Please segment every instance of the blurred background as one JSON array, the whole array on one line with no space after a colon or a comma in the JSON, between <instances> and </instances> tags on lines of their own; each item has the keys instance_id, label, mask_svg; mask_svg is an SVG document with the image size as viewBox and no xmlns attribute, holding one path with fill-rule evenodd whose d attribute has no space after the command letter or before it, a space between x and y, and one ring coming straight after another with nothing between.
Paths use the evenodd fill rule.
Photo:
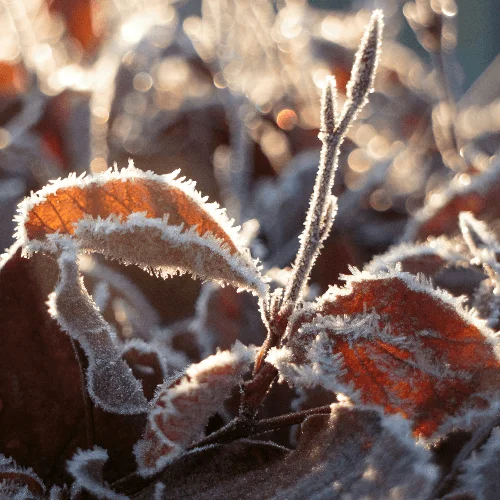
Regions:
<instances>
[{"instance_id":1,"label":"blurred background","mask_svg":"<svg viewBox=\"0 0 500 500\"><path fill-rule=\"evenodd\" d=\"M457 24L458 28L457 57L463 69L463 86L464 90L468 88L486 68L500 52L500 32L497 28L500 22L500 11L498 2L494 0L479 0L475 1L463 0L457 0L456 4L460 13ZM401 5L405 2L377 0L360 1L340 0L310 0L310 4L322 9L339 9L348 10L352 8L380 8L392 12L397 9L402 17ZM427 56L418 43L409 26L404 26L399 37L400 41L418 52L423 57Z\"/></svg>"},{"instance_id":2,"label":"blurred background","mask_svg":"<svg viewBox=\"0 0 500 500\"><path fill-rule=\"evenodd\" d=\"M253 255L261 259L266 269L286 268L294 259L319 160L319 96L327 74L337 77L339 110L343 104L355 52L373 8L383 8L386 22L381 60L371 100L348 133L337 170L334 194L339 197L339 211L332 234L313 273L313 283L322 291L352 264L359 267L402 239L417 214L442 199L441 193L454 183L465 187L496 163L500 130L500 60L499 10L493 0L374 0L336 1L276 0L176 0L0 0L0 247L7 248L13 241L15 206L29 193L70 172L102 172L116 163L123 168L132 158L138 168L162 174L177 169L196 182L200 191L227 208L230 216L243 225ZM159 284L135 270L121 270L146 291L154 306L175 321L192 313L200 285L185 277ZM164 311L163 301L178 283L183 285L178 311Z\"/></svg>"}]
</instances>

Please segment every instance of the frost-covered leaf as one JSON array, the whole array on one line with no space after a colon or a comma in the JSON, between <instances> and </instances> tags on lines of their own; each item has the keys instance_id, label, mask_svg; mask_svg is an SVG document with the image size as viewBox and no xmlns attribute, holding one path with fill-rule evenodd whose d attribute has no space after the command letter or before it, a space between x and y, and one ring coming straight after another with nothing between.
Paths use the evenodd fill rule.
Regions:
<instances>
[{"instance_id":1,"label":"frost-covered leaf","mask_svg":"<svg viewBox=\"0 0 500 500\"><path fill-rule=\"evenodd\" d=\"M437 467L432 464L430 452L423 447L416 444L412 438L410 429L406 422L399 417L382 417L374 411L345 407L341 405L332 405L332 414L329 418L321 416L311 417L302 425L302 433L297 450L285 459L284 467L289 476L289 484L282 480L282 487L272 496L277 500L309 498L317 500L324 499L346 498L372 500L387 498L401 498L426 499L438 475Z\"/></svg>"},{"instance_id":2,"label":"frost-covered leaf","mask_svg":"<svg viewBox=\"0 0 500 500\"><path fill-rule=\"evenodd\" d=\"M150 487L145 489L136 497L141 500L149 500L153 497L157 500L176 499L183 500L187 498L195 500L221 498L230 499L245 498L263 498L258 496L259 483L244 482L249 472L258 471L257 478L262 477L269 466L289 455L289 450L270 442L242 439L226 445L214 445L191 451L184 454L175 460L162 472L160 478L164 488ZM157 498L153 496L159 489L162 495Z\"/></svg>"},{"instance_id":3,"label":"frost-covered leaf","mask_svg":"<svg viewBox=\"0 0 500 500\"><path fill-rule=\"evenodd\" d=\"M0 498L4 499L19 500L33 500L40 499L45 491L45 487L42 481L34 472L31 468L26 468L18 466L14 460L5 456L0 453Z\"/></svg>"},{"instance_id":4,"label":"frost-covered leaf","mask_svg":"<svg viewBox=\"0 0 500 500\"><path fill-rule=\"evenodd\" d=\"M498 473L500 466L500 428L495 428L487 442L482 447L463 463L461 473L458 480L458 487L451 492L450 495L445 497L450 499L467 498L467 495L476 500L487 500L500 498L500 477Z\"/></svg>"},{"instance_id":5,"label":"frost-covered leaf","mask_svg":"<svg viewBox=\"0 0 500 500\"><path fill-rule=\"evenodd\" d=\"M492 164L488 170L471 178L467 176L467 182L463 183L463 176L459 176L453 181L450 187L438 195L432 197L430 202L420 211L416 214L414 219L409 223L404 237L406 241L422 241L431 236L451 235L457 232L459 222L458 217L461 212L470 212L478 218L489 220L499 216L497 200L500 194L500 161Z\"/></svg>"},{"instance_id":6,"label":"frost-covered leaf","mask_svg":"<svg viewBox=\"0 0 500 500\"><path fill-rule=\"evenodd\" d=\"M451 240L445 237L429 238L426 242L416 244L402 243L391 248L385 253L375 257L365 266L365 270L372 273L385 272L396 269L416 275L420 273L431 280L434 285L448 291L453 295L458 296L465 295L471 298L481 282L487 277L478 267L470 264L470 256L461 240Z\"/></svg>"},{"instance_id":7,"label":"frost-covered leaf","mask_svg":"<svg viewBox=\"0 0 500 500\"><path fill-rule=\"evenodd\" d=\"M388 413L399 413L414 421L414 434L434 438L440 427L450 418L469 408L479 408L487 404L487 399L498 393L500 386L500 363L497 356L499 346L497 336L470 313L464 310L459 300L442 291L436 291L410 274L394 272L384 274L357 273L347 278L347 286L343 288L332 287L314 306L307 307L296 317L285 348L271 350L267 360L278 368L282 377L299 386L322 386L334 392L340 392L355 400L380 406Z\"/></svg>"},{"instance_id":8,"label":"frost-covered leaf","mask_svg":"<svg viewBox=\"0 0 500 500\"><path fill-rule=\"evenodd\" d=\"M240 381L243 374L248 370L255 353L241 344L237 342L232 350L219 352L188 368L182 378L166 385L159 393L153 407L150 411L144 438L135 445L135 453L139 467L138 472L144 476L149 476L159 471L184 451L194 441L202 436L209 417L222 407L223 402L229 395L232 388Z\"/></svg>"},{"instance_id":9,"label":"frost-covered leaf","mask_svg":"<svg viewBox=\"0 0 500 500\"><path fill-rule=\"evenodd\" d=\"M212 446L186 454L169 466L160 477L165 487L163 499L181 499L206 500L216 498L250 500L265 498L294 500L311 499L364 499L369 500L407 498L418 500L425 499L430 492L437 475L437 469L431 462L430 452L412 440L409 427L400 417L381 417L376 411L352 408L334 404L331 415L311 416L302 425L302 430L297 449L290 452L277 448L273 449L266 443L254 443L244 440L225 445Z\"/></svg>"},{"instance_id":10,"label":"frost-covered leaf","mask_svg":"<svg viewBox=\"0 0 500 500\"><path fill-rule=\"evenodd\" d=\"M264 295L266 288L258 268L245 248L238 241L238 233L226 216L215 204L209 204L194 188L194 183L176 179L177 173L161 176L130 167L85 177L72 176L49 185L25 200L19 207L17 238L22 242L26 252L54 250L54 234L67 234L72 236L84 251L98 252L127 264L135 264L165 277L178 272L189 272L196 276L234 285Z\"/></svg>"},{"instance_id":11,"label":"frost-covered leaf","mask_svg":"<svg viewBox=\"0 0 500 500\"><path fill-rule=\"evenodd\" d=\"M141 384L134 377L131 370L122 358L114 340L115 335L98 310L95 304L85 288L78 269L76 252L72 249L62 251L58 261L60 269L60 279L54 291L49 298L49 311L52 316L69 335L81 345L88 359L87 378L87 385L90 397L97 406L114 413L131 414L141 413L146 411L147 402L143 394Z\"/></svg>"},{"instance_id":12,"label":"frost-covered leaf","mask_svg":"<svg viewBox=\"0 0 500 500\"><path fill-rule=\"evenodd\" d=\"M446 266L465 262L465 258L457 247L457 244L443 237L442 238L430 239L423 243L417 244L402 243L391 248L386 252L373 258L365 267L365 270L371 273L386 272L392 270L399 264L402 271L414 274L422 273L429 278L436 275Z\"/></svg>"},{"instance_id":13,"label":"frost-covered leaf","mask_svg":"<svg viewBox=\"0 0 500 500\"><path fill-rule=\"evenodd\" d=\"M104 448L95 447L91 450L79 450L67 464L67 470L73 477L75 481L72 486L72 494L74 495L81 490L85 490L100 499L115 500L127 500L128 497L117 493L113 491L103 478L103 469L108 459L108 453Z\"/></svg>"}]
</instances>

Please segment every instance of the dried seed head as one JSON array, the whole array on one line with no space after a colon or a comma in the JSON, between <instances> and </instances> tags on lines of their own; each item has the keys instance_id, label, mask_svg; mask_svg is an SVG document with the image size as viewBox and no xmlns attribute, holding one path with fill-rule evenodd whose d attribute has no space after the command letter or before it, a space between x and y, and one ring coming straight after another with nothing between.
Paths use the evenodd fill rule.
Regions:
<instances>
[{"instance_id":1,"label":"dried seed head","mask_svg":"<svg viewBox=\"0 0 500 500\"><path fill-rule=\"evenodd\" d=\"M348 102L352 105L354 104L359 109L366 104L368 96L372 89L380 52L383 24L383 14L381 10L375 10L366 29L361 43L356 55L352 71L350 80L347 86L347 94Z\"/></svg>"}]
</instances>

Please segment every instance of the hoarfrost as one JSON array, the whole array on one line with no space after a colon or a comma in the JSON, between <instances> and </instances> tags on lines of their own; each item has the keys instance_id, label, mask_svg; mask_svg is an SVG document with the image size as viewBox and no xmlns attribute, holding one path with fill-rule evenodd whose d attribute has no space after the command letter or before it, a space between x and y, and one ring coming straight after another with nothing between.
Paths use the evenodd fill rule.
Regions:
<instances>
[{"instance_id":1,"label":"hoarfrost","mask_svg":"<svg viewBox=\"0 0 500 500\"><path fill-rule=\"evenodd\" d=\"M63 250L59 258L60 278L55 290L49 297L49 313L70 336L74 340L78 341L88 358L87 379L87 385L90 397L95 404L106 410L114 413L129 414L144 413L147 408L147 402L142 392L141 384L134 377L131 370L122 358L120 353L115 343L115 335L110 326L104 319L84 286L76 261L76 252L72 244L68 242L70 249Z\"/></svg>"},{"instance_id":2,"label":"hoarfrost","mask_svg":"<svg viewBox=\"0 0 500 500\"><path fill-rule=\"evenodd\" d=\"M255 351L237 342L230 351L222 351L188 367L183 376L172 383L171 382L159 391L153 407L149 413L147 426L143 439L136 443L134 450L138 464L138 473L143 476L152 476L184 452L191 443L202 435L209 417L219 410L232 389L241 380L241 376L247 371L255 355Z\"/></svg>"},{"instance_id":3,"label":"hoarfrost","mask_svg":"<svg viewBox=\"0 0 500 500\"><path fill-rule=\"evenodd\" d=\"M113 491L103 478L103 468L109 457L107 451L102 448L96 446L91 450L79 450L67 464L67 471L74 477L75 481L72 486L72 495L82 490L85 490L100 499L115 500L128 500L127 496L119 494Z\"/></svg>"}]
</instances>

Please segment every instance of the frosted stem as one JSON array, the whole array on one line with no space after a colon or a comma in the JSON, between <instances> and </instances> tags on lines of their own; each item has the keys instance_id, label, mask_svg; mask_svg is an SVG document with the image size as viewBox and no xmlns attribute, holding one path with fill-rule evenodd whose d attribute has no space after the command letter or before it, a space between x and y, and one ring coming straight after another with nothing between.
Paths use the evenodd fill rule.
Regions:
<instances>
[{"instance_id":1,"label":"frosted stem","mask_svg":"<svg viewBox=\"0 0 500 500\"><path fill-rule=\"evenodd\" d=\"M282 308L282 312L293 310L296 303L300 300L314 263L330 231L336 211L336 199L331 195L340 147L352 122L368 100L368 94L371 92L379 56L383 23L382 11L377 10L373 14L369 24L366 29L355 59L350 81L347 87L347 98L338 125L335 113L335 80L331 76L327 81L323 93L322 99L320 139L323 143L319 168L307 216L304 230L300 238L301 244L296 258L291 277L285 292Z\"/></svg>"}]
</instances>

